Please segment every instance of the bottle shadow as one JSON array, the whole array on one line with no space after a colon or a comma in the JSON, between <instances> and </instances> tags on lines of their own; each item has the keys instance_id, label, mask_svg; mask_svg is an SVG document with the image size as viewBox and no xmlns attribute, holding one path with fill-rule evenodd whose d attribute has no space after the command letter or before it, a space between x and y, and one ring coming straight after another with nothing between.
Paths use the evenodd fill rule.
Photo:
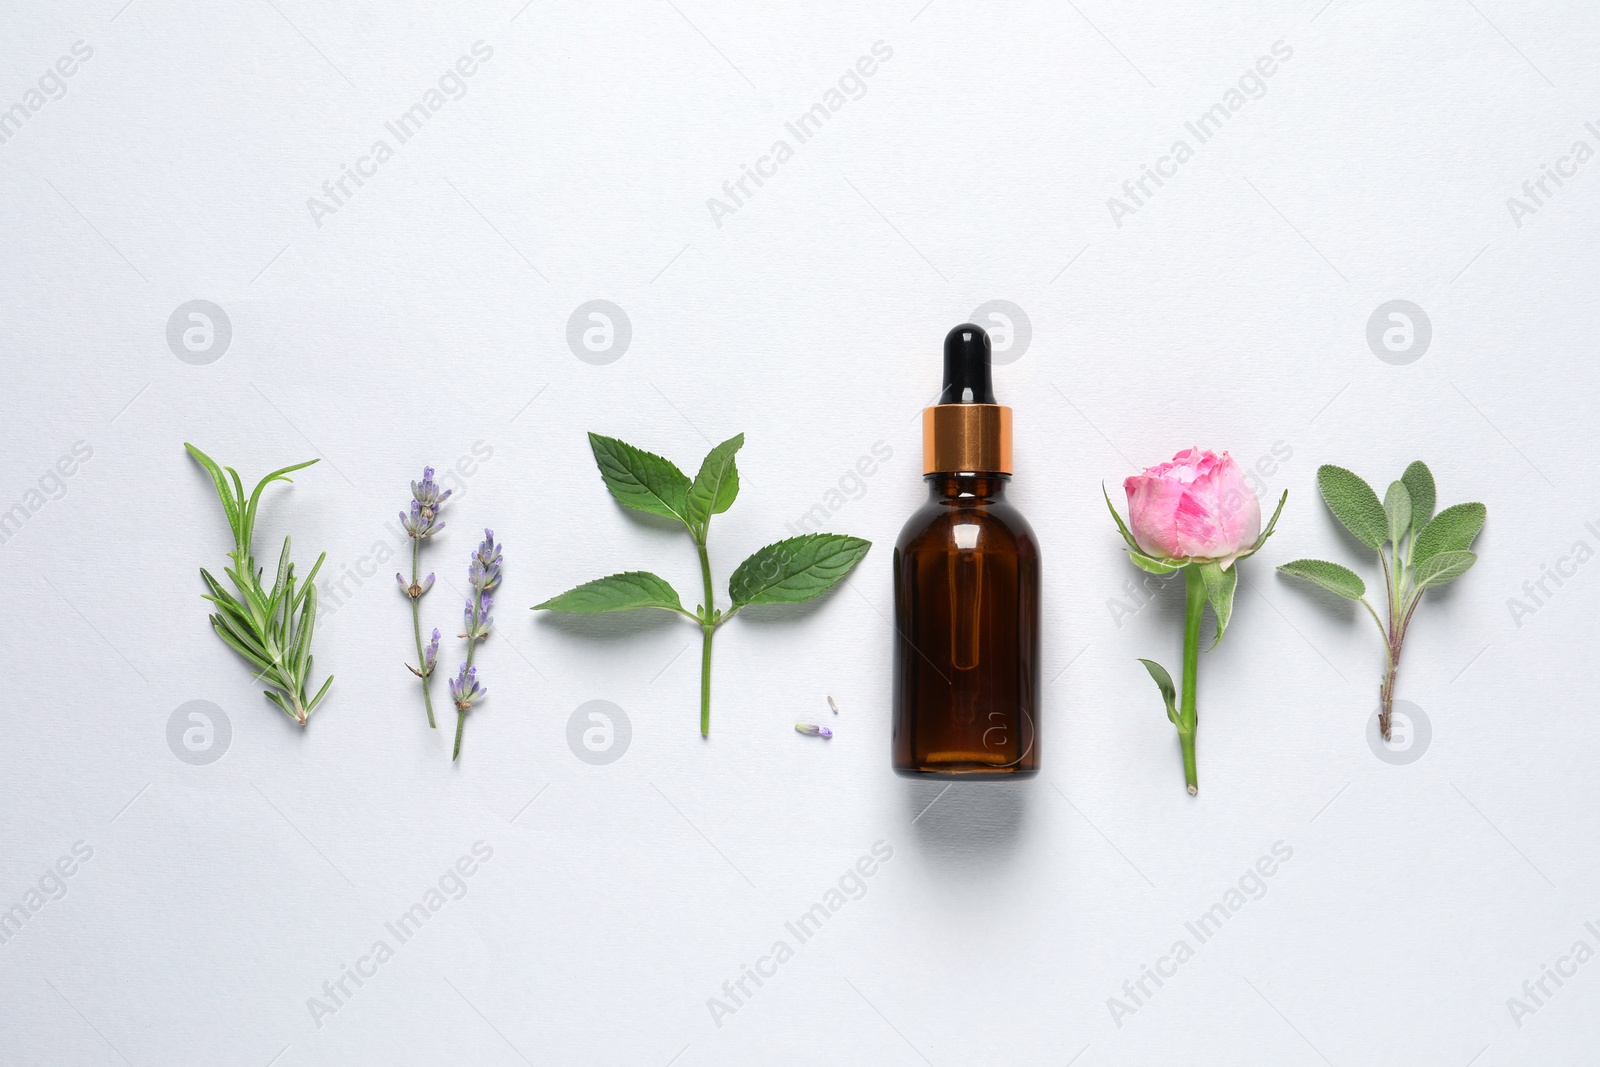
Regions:
<instances>
[{"instance_id":1,"label":"bottle shadow","mask_svg":"<svg viewBox=\"0 0 1600 1067\"><path fill-rule=\"evenodd\" d=\"M1031 813L1032 784L1021 782L927 782L904 780L901 789L902 806L922 854L931 861L952 870L989 870L998 861L1006 861L1016 852Z\"/></svg>"}]
</instances>

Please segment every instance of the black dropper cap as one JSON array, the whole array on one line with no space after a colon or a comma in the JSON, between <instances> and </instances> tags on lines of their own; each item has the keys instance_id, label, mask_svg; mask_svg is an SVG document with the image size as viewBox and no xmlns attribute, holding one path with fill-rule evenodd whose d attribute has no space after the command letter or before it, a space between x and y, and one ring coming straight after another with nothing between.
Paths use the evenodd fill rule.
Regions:
<instances>
[{"instance_id":1,"label":"black dropper cap","mask_svg":"<svg viewBox=\"0 0 1600 1067\"><path fill-rule=\"evenodd\" d=\"M947 333L944 345L944 383L938 404L996 404L991 381L991 347L989 337L981 326L965 322Z\"/></svg>"}]
</instances>

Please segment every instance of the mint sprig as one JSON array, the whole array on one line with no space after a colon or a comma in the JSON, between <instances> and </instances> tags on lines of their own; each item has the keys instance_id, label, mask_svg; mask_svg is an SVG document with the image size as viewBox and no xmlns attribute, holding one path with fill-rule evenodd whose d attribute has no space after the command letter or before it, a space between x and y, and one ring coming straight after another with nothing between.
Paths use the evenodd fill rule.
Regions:
<instances>
[{"instance_id":1,"label":"mint sprig","mask_svg":"<svg viewBox=\"0 0 1600 1067\"><path fill-rule=\"evenodd\" d=\"M714 631L747 606L800 603L818 597L842 579L867 553L871 542L845 535L818 533L783 540L759 549L736 568L728 583L732 606L725 611L715 606L707 543L712 516L727 511L737 497L740 485L735 456L745 441L742 433L714 447L705 458L694 481L668 460L607 436L589 433L589 442L602 477L613 496L627 507L680 522L695 544L703 578L704 602L691 611L685 608L677 591L665 579L646 571L627 571L587 582L536 605L533 609L575 614L592 614L644 608L665 609L693 620L702 628L701 734L709 735L711 653Z\"/></svg>"},{"instance_id":2,"label":"mint sprig","mask_svg":"<svg viewBox=\"0 0 1600 1067\"><path fill-rule=\"evenodd\" d=\"M290 538L286 537L271 590L262 586L262 570L256 566L251 545L262 491L274 481L292 482L286 475L316 463L315 459L280 469L265 476L246 499L240 475L232 467L222 468L192 444L185 443L186 450L210 474L234 536L233 565L224 569L238 593L231 594L203 567L200 574L209 592L202 597L218 608L209 620L218 636L257 670L257 678L272 686L264 695L303 727L333 681L330 675L313 697L307 694L313 663L310 647L316 616L317 592L313 581L326 556L321 554L298 588L290 555Z\"/></svg>"},{"instance_id":3,"label":"mint sprig","mask_svg":"<svg viewBox=\"0 0 1600 1067\"><path fill-rule=\"evenodd\" d=\"M1379 726L1386 741L1389 737L1396 678L1406 632L1425 591L1456 580L1476 563L1477 556L1468 549L1486 521L1486 507L1480 503L1457 504L1434 514L1437 498L1435 480L1425 464L1417 460L1388 488L1381 502L1373 488L1351 471L1328 464L1318 468L1318 486L1329 509L1358 540L1378 553L1385 580L1387 623L1366 598L1366 583L1352 569L1326 561L1302 558L1279 566L1279 571L1311 582L1339 597L1362 603L1383 635L1387 662L1380 686Z\"/></svg>"}]
</instances>

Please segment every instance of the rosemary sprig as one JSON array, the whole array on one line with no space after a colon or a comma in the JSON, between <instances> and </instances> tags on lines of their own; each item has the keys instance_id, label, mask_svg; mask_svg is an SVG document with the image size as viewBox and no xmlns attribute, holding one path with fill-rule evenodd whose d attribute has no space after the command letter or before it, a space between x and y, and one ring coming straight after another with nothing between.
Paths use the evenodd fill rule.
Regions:
<instances>
[{"instance_id":1,"label":"rosemary sprig","mask_svg":"<svg viewBox=\"0 0 1600 1067\"><path fill-rule=\"evenodd\" d=\"M290 538L286 537L271 590L264 588L253 554L252 539L261 496L266 486L276 481L292 482L288 474L316 463L317 459L282 468L264 477L247 498L239 474L232 467L222 468L192 444L184 443L188 453L210 473L235 539L231 566L224 569L238 592L231 595L204 567L200 573L209 591L204 597L219 609L208 618L218 636L256 668L256 677L271 686L264 694L302 727L333 683L330 675L313 697L307 697L307 686L313 663L310 647L316 616L317 592L313 581L326 556L321 554L298 588L290 555Z\"/></svg>"}]
</instances>

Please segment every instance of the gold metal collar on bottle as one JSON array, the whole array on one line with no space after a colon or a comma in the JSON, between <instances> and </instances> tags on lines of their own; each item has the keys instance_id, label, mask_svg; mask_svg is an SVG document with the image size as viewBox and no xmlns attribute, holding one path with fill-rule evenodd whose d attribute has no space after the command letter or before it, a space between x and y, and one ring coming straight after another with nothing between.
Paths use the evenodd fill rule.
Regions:
<instances>
[{"instance_id":1,"label":"gold metal collar on bottle","mask_svg":"<svg viewBox=\"0 0 1600 1067\"><path fill-rule=\"evenodd\" d=\"M1012 408L994 404L943 404L928 407L923 410L924 473L978 472L1012 474Z\"/></svg>"}]
</instances>

